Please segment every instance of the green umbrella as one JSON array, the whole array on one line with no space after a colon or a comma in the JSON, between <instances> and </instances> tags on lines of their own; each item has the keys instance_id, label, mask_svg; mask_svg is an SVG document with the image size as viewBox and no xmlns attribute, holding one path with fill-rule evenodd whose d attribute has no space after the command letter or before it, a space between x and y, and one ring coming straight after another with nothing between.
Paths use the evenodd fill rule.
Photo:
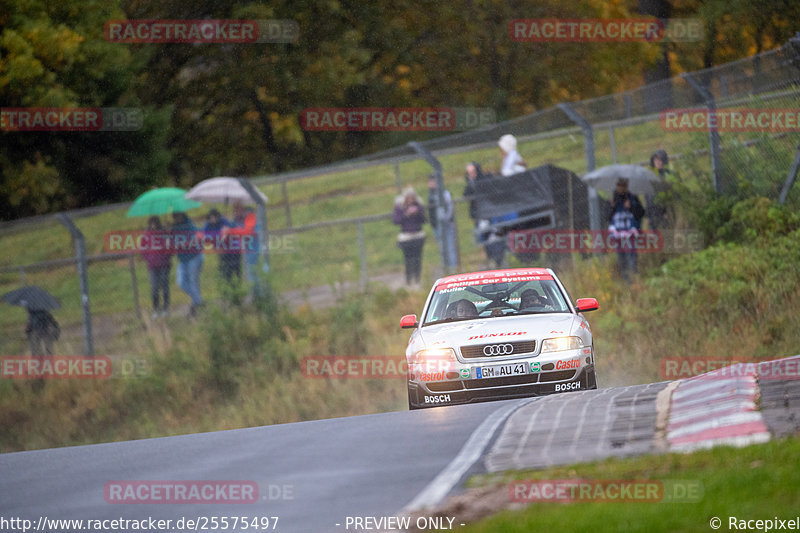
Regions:
<instances>
[{"instance_id":1,"label":"green umbrella","mask_svg":"<svg viewBox=\"0 0 800 533\"><path fill-rule=\"evenodd\" d=\"M186 190L179 188L166 187L151 190L139 196L134 202L127 214L127 217L134 217L166 214L174 212L184 212L202 205L201 203L196 201L185 198Z\"/></svg>"}]
</instances>

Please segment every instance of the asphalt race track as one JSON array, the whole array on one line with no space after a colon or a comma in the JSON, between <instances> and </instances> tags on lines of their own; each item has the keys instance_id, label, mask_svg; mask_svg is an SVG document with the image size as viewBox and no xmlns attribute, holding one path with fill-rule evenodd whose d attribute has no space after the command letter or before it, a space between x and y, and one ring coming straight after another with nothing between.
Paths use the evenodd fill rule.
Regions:
<instances>
[{"instance_id":1,"label":"asphalt race track","mask_svg":"<svg viewBox=\"0 0 800 533\"><path fill-rule=\"evenodd\" d=\"M658 436L657 428L667 422L659 413L669 406L669 397L685 383L707 390L720 389L721 398L731 389L730 379L741 381L752 377L744 373L733 378L662 383L567 393L560 395L307 422L153 439L23 452L0 455L0 516L31 520L35 527L42 516L48 519L126 519L201 520L196 529L203 530L202 521L214 517L279 517L275 532L329 532L355 530L353 518L380 518L434 506L459 489L463 480L472 473L561 464L668 450L668 440ZM109 487L133 481L146 482L148 487L186 481L257 485L257 498L247 502L166 502L154 492L135 503L120 503L109 498ZM774 435L792 433L798 429L798 379L771 379L766 388L770 400L759 426ZM694 391L689 385L679 412L690 418ZM74 527L50 528L47 532L81 531ZM685 435L686 424L675 429L676 435ZM22 531L11 527L0 527L4 531ZM702 427L693 434L704 435Z\"/></svg>"}]
</instances>

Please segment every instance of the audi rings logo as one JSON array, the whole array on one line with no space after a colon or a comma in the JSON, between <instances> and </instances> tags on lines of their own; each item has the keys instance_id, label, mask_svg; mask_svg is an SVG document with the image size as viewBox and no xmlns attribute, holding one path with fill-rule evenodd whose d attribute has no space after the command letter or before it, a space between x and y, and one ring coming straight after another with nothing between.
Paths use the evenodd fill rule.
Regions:
<instances>
[{"instance_id":1,"label":"audi rings logo","mask_svg":"<svg viewBox=\"0 0 800 533\"><path fill-rule=\"evenodd\" d=\"M483 351L484 355L489 356L504 355L508 355L513 354L514 348L512 344L497 344L495 345L488 345L484 346Z\"/></svg>"}]
</instances>

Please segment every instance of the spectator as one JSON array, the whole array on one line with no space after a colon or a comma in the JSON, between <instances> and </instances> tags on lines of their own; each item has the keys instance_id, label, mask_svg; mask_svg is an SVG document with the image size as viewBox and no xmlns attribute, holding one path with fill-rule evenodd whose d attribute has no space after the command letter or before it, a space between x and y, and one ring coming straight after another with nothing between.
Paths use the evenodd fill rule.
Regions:
<instances>
[{"instance_id":1,"label":"spectator","mask_svg":"<svg viewBox=\"0 0 800 533\"><path fill-rule=\"evenodd\" d=\"M169 249L150 249L141 254L147 265L150 283L154 319L160 316L167 316L170 302L170 295L169 276L171 268L171 254ZM164 234L165 230L158 216L151 216L147 223L148 242L153 242L152 235Z\"/></svg>"},{"instance_id":2,"label":"spectator","mask_svg":"<svg viewBox=\"0 0 800 533\"><path fill-rule=\"evenodd\" d=\"M503 161L501 171L501 176L509 176L526 170L526 165L517 150L517 139L512 135L506 134L499 139L498 144L503 154Z\"/></svg>"},{"instance_id":3,"label":"spectator","mask_svg":"<svg viewBox=\"0 0 800 533\"><path fill-rule=\"evenodd\" d=\"M200 290L199 280L202 267L204 261L204 257L201 249L193 250L187 248L178 253L177 283L190 297L192 301L189 314L190 316L194 316L203 302ZM177 212L173 214L173 233L188 237L197 232L197 228L184 212Z\"/></svg>"},{"instance_id":4,"label":"spectator","mask_svg":"<svg viewBox=\"0 0 800 533\"><path fill-rule=\"evenodd\" d=\"M648 208L649 225L651 229L656 230L666 224L667 218L667 211L665 207L657 201L656 194L649 194L644 197ZM670 171L665 167L668 163L668 157L667 152L661 149L656 151L651 155L650 162L650 166L663 181Z\"/></svg>"},{"instance_id":5,"label":"spectator","mask_svg":"<svg viewBox=\"0 0 800 533\"><path fill-rule=\"evenodd\" d=\"M421 277L421 267L422 251L426 236L422 226L426 220L424 208L419 197L412 187L407 187L402 195L396 198L393 219L394 224L400 225L401 229L397 239L398 246L403 250L405 262L406 281L408 285L419 285Z\"/></svg>"},{"instance_id":6,"label":"spectator","mask_svg":"<svg viewBox=\"0 0 800 533\"><path fill-rule=\"evenodd\" d=\"M477 182L481 180L485 177L479 164L475 162L471 162L466 165L465 179L466 183L463 194L464 198L469 199L469 216L474 222L475 226L477 226L477 207L476 203L477 189Z\"/></svg>"},{"instance_id":7,"label":"spectator","mask_svg":"<svg viewBox=\"0 0 800 533\"><path fill-rule=\"evenodd\" d=\"M650 165L658 174L661 179L665 178L666 174L670 172L666 167L668 163L668 156L665 150L661 149L654 152L651 156L650 161Z\"/></svg>"},{"instance_id":8,"label":"spectator","mask_svg":"<svg viewBox=\"0 0 800 533\"><path fill-rule=\"evenodd\" d=\"M617 182L611 205L609 220L609 231L617 242L617 251L620 273L627 282L631 282L631 273L638 273L638 255L634 243L635 236L641 228L641 220L644 215L644 209L639 199L628 191L628 180L621 178Z\"/></svg>"},{"instance_id":9,"label":"spectator","mask_svg":"<svg viewBox=\"0 0 800 533\"><path fill-rule=\"evenodd\" d=\"M436 176L432 174L428 179L428 207L430 223L434 230L435 237L440 248L445 250L445 267L455 267L457 263L455 240L454 221L454 206L451 194L447 189L443 190L444 202L444 208L440 216L438 212L439 197L437 185Z\"/></svg>"},{"instance_id":10,"label":"spectator","mask_svg":"<svg viewBox=\"0 0 800 533\"><path fill-rule=\"evenodd\" d=\"M211 209L207 215L203 233L215 242L219 241L222 245L216 250L219 254L219 267L221 276L225 281L230 282L235 274L238 278L241 274L240 254L232 252L229 248L230 241L224 236L223 229L234 227L234 224L224 218L217 209Z\"/></svg>"},{"instance_id":11,"label":"spectator","mask_svg":"<svg viewBox=\"0 0 800 533\"><path fill-rule=\"evenodd\" d=\"M488 220L480 220L477 227L479 236L478 243L483 245L488 261L494 263L496 268L502 268L506 266L505 254L507 246L507 239L505 234L500 230L493 228Z\"/></svg>"},{"instance_id":12,"label":"spectator","mask_svg":"<svg viewBox=\"0 0 800 533\"><path fill-rule=\"evenodd\" d=\"M241 225L234 225L234 227L225 231L228 236L237 236L244 252L245 260L245 273L248 283L253 285L254 294L258 294L260 290L260 283L257 269L259 261L260 249L260 225L256 213L251 209L247 209L244 213Z\"/></svg>"},{"instance_id":13,"label":"spectator","mask_svg":"<svg viewBox=\"0 0 800 533\"><path fill-rule=\"evenodd\" d=\"M244 228L246 219L248 212L240 199L233 202L233 214L232 227L239 228ZM225 260L227 263L229 270L239 278L241 278L242 262L242 252L240 251L234 253L229 253L225 255Z\"/></svg>"},{"instance_id":14,"label":"spectator","mask_svg":"<svg viewBox=\"0 0 800 533\"><path fill-rule=\"evenodd\" d=\"M60 336L60 327L58 323L50 312L46 310L40 309L34 310L28 308L28 321L25 331L28 338L32 356L48 356L53 355L53 344Z\"/></svg>"}]
</instances>

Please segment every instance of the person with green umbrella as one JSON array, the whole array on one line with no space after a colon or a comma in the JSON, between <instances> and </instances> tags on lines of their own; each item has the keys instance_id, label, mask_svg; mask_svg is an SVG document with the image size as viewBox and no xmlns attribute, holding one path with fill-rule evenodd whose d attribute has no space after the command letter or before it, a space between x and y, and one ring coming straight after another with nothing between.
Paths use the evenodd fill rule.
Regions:
<instances>
[{"instance_id":1,"label":"person with green umbrella","mask_svg":"<svg viewBox=\"0 0 800 533\"><path fill-rule=\"evenodd\" d=\"M186 248L177 252L178 261L176 281L183 291L189 295L192 300L189 315L194 316L198 308L203 302L200 287L200 276L204 259L202 249ZM172 230L174 235L181 234L185 236L197 234L198 229L184 212L174 212L173 217L173 223Z\"/></svg>"},{"instance_id":2,"label":"person with green umbrella","mask_svg":"<svg viewBox=\"0 0 800 533\"><path fill-rule=\"evenodd\" d=\"M169 276L172 264L171 250L150 249L143 251L142 256L147 265L151 289L151 296L153 308L153 319L167 316L170 304L170 293ZM153 215L147 221L147 234L149 239L166 233L158 216ZM163 308L159 305L163 300Z\"/></svg>"},{"instance_id":3,"label":"person with green umbrella","mask_svg":"<svg viewBox=\"0 0 800 533\"><path fill-rule=\"evenodd\" d=\"M202 205L200 202L185 198L186 190L180 188L170 187L163 187L150 190L142 194L134 200L127 214L127 217L139 217L155 215L160 215L177 212L184 212Z\"/></svg>"},{"instance_id":4,"label":"person with green umbrella","mask_svg":"<svg viewBox=\"0 0 800 533\"><path fill-rule=\"evenodd\" d=\"M128 217L156 216L169 213L173 213L173 237L178 234L183 234L185 242L190 235L194 235L197 229L185 213L185 211L201 206L201 202L185 198L186 190L174 187L163 187L150 190L137 197L127 213ZM200 247L196 249L189 247L178 251L177 283L190 297L192 301L189 315L194 315L198 306L202 305L202 297L200 291L199 278L204 258ZM164 311L168 305L166 289L164 293L165 300ZM163 287L163 278L158 285Z\"/></svg>"}]
</instances>

